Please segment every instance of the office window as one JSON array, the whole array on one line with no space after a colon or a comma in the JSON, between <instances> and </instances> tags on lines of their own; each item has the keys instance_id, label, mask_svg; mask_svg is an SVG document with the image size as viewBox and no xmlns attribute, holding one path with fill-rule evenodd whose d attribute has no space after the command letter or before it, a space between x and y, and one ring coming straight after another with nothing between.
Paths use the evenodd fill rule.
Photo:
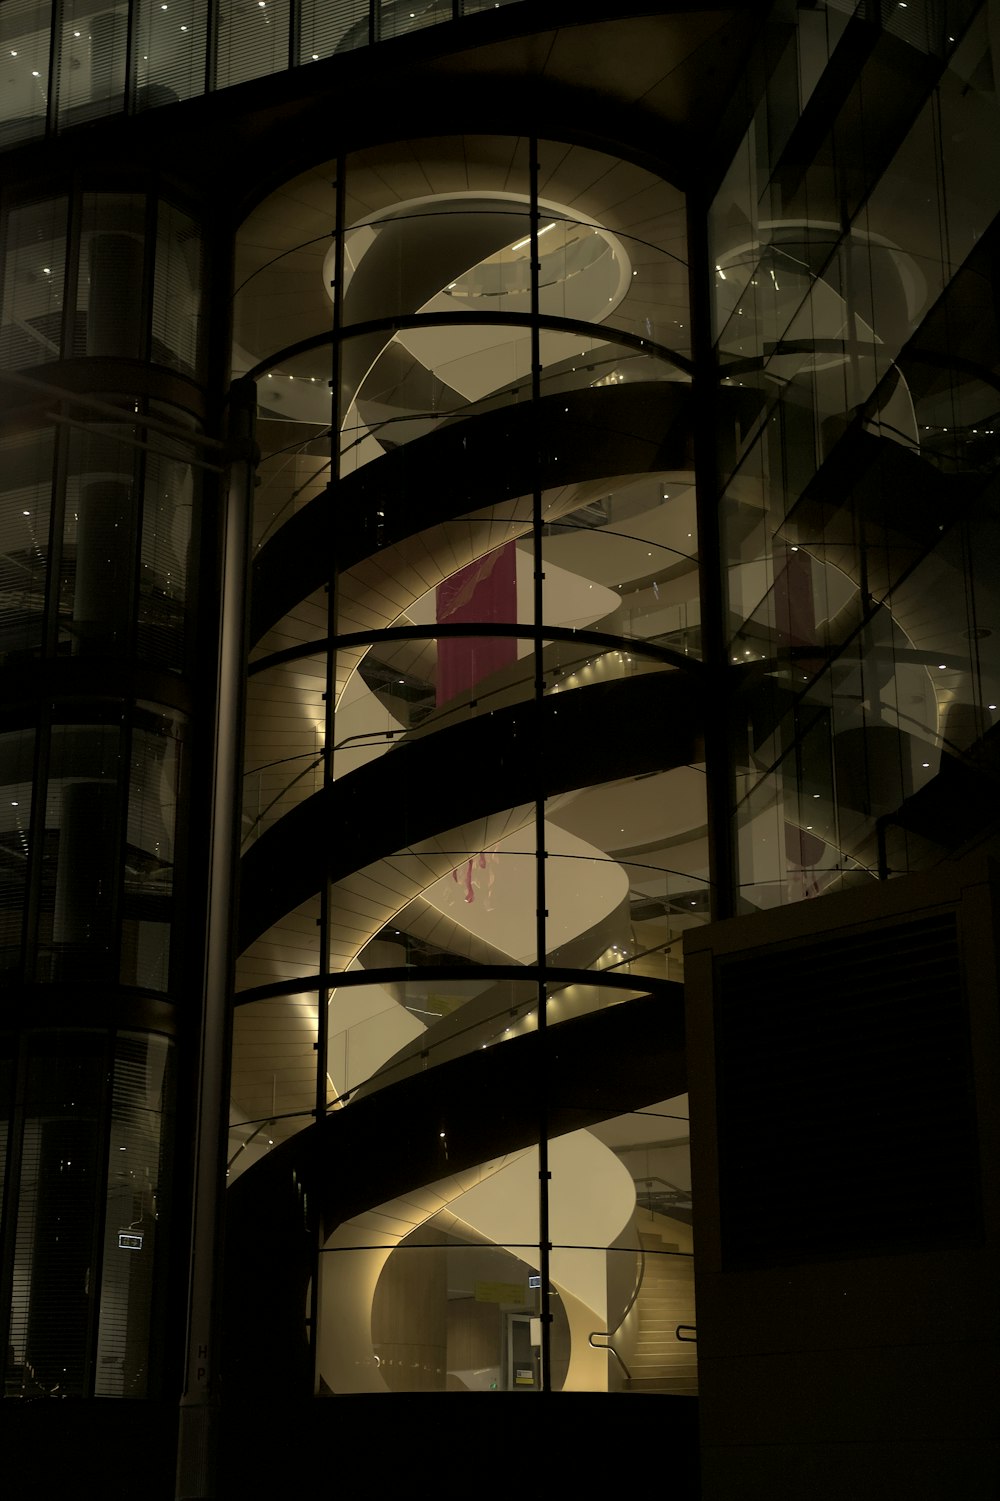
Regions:
<instances>
[{"instance_id":1,"label":"office window","mask_svg":"<svg viewBox=\"0 0 1000 1501\"><path fill-rule=\"evenodd\" d=\"M0 359L6 368L17 369L60 359L62 351L63 300L66 265L67 200L59 197L19 206L10 210L5 228L2 321L0 325Z\"/></svg>"},{"instance_id":2,"label":"office window","mask_svg":"<svg viewBox=\"0 0 1000 1501\"><path fill-rule=\"evenodd\" d=\"M32 800L32 768L35 740L33 728L0 732L0 873L0 971L16 969L20 962L25 898L27 887L30 846L30 824Z\"/></svg>"},{"instance_id":3,"label":"office window","mask_svg":"<svg viewBox=\"0 0 1000 1501\"><path fill-rule=\"evenodd\" d=\"M43 133L46 124L51 14L51 4L32 0L6 0L0 8L0 145L8 145Z\"/></svg>"},{"instance_id":4,"label":"office window","mask_svg":"<svg viewBox=\"0 0 1000 1501\"><path fill-rule=\"evenodd\" d=\"M42 649L49 542L51 475L55 437L51 426L34 431L7 435L0 439L0 628L0 661L38 654Z\"/></svg>"},{"instance_id":5,"label":"office window","mask_svg":"<svg viewBox=\"0 0 1000 1501\"><path fill-rule=\"evenodd\" d=\"M193 0L134 0L134 32L136 95L136 108L140 110L196 96L204 91L208 7Z\"/></svg>"},{"instance_id":6,"label":"office window","mask_svg":"<svg viewBox=\"0 0 1000 1501\"><path fill-rule=\"evenodd\" d=\"M221 88L285 69L288 64L288 46L289 0L225 0L219 9L216 87Z\"/></svg>"},{"instance_id":7,"label":"office window","mask_svg":"<svg viewBox=\"0 0 1000 1501\"><path fill-rule=\"evenodd\" d=\"M155 1380L151 1367L152 1339L163 1304L158 1295L157 1243L169 1229L169 1166L173 1141L173 1049L167 1038L149 1034L121 1033L116 1042L113 1076L97 1353L94 1395L138 1399L154 1394Z\"/></svg>"},{"instance_id":8,"label":"office window","mask_svg":"<svg viewBox=\"0 0 1000 1501\"><path fill-rule=\"evenodd\" d=\"M59 71L59 122L62 127L121 110L124 103L128 30L128 5L125 1L96 8L91 0L66 0L62 10L62 42Z\"/></svg>"}]
</instances>

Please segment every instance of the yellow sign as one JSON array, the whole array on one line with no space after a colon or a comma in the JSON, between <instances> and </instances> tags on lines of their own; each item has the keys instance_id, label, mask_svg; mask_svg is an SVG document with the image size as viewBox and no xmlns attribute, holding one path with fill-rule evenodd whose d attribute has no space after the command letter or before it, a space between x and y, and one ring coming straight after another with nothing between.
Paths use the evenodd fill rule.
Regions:
<instances>
[{"instance_id":1,"label":"yellow sign","mask_svg":"<svg viewBox=\"0 0 1000 1501\"><path fill-rule=\"evenodd\" d=\"M475 1300L480 1302L524 1305L527 1301L525 1284L519 1284L499 1282L476 1282L475 1287Z\"/></svg>"}]
</instances>

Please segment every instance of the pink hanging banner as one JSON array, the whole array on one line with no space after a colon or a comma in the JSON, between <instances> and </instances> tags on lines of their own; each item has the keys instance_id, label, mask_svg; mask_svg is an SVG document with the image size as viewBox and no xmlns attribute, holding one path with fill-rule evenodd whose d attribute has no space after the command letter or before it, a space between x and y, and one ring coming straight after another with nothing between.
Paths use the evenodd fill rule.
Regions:
<instances>
[{"instance_id":1,"label":"pink hanging banner","mask_svg":"<svg viewBox=\"0 0 1000 1501\"><path fill-rule=\"evenodd\" d=\"M516 545L511 541L457 572L438 586L436 598L436 619L439 624L486 624L515 623L517 618ZM436 702L440 706L458 695L472 691L487 677L516 660L517 644L515 638L470 636L438 640Z\"/></svg>"}]
</instances>

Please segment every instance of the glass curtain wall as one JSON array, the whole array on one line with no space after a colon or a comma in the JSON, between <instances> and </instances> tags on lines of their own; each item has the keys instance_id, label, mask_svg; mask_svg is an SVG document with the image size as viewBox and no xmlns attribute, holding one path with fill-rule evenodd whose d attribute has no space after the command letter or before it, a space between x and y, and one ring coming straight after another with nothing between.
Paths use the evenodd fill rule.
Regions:
<instances>
[{"instance_id":1,"label":"glass curtain wall","mask_svg":"<svg viewBox=\"0 0 1000 1501\"><path fill-rule=\"evenodd\" d=\"M710 227L716 347L722 380L721 409L738 413L736 454L719 475L731 664L737 681L737 830L743 908L768 907L918 868L975 835L1000 698L994 578L997 552L997 318L991 278L1000 187L988 166L1000 142L1000 117L990 52L991 7L957 6L892 10L885 26L876 10L803 12L775 65L752 123L711 208ZM794 128L821 73L842 86L820 139Z\"/></svg>"},{"instance_id":2,"label":"glass curtain wall","mask_svg":"<svg viewBox=\"0 0 1000 1501\"><path fill-rule=\"evenodd\" d=\"M341 54L465 15L510 4L512 0L296 0L140 0L65 0L57 7L48 0L4 0L0 8L0 149L118 112L138 112Z\"/></svg>"},{"instance_id":3,"label":"glass curtain wall","mask_svg":"<svg viewBox=\"0 0 1000 1501\"><path fill-rule=\"evenodd\" d=\"M189 213L144 191L106 192L75 187L52 197L6 197L1 206L3 280L0 343L7 401L0 418L0 769L2 773L0 999L6 1019L2 1137L6 1184L0 1240L0 1322L5 1351L5 1397L155 1396L148 1351L164 1334L174 1151L173 1003L184 990L184 951L174 905L191 837L179 810L191 777L188 755L194 645L190 604L196 558L201 362L200 235ZM95 391L94 360L99 359L104 389Z\"/></svg>"},{"instance_id":4,"label":"glass curtain wall","mask_svg":"<svg viewBox=\"0 0 1000 1501\"><path fill-rule=\"evenodd\" d=\"M547 1035L587 1021L610 1029L679 1007L682 931L708 914L705 790L699 738L700 618L690 430L691 371L684 197L634 165L554 142L471 137L393 144L327 164L271 196L238 236L234 368L257 379L262 460L257 493L243 823L245 928L237 971L230 1182L317 1120L357 1109L386 1112L436 1068L445 1082L479 1068L500 1070L483 1107L497 1119L492 1149L510 1168L449 1155L453 1117L434 1132L435 1152L403 1187L425 1207L379 1208L378 1184L398 1181L398 1163L375 1166L364 1213L338 1226L336 1205L325 1211L317 1301L316 1380L333 1390L620 1389L629 1382L606 1342L629 1304L639 1252L635 1182L589 1126L603 1111L584 1109L578 1130L551 1103ZM474 1305L459 1334L466 1355L442 1356L454 1274ZM614 1180L614 1209L592 1221L594 1174ZM671 1390L668 1359L629 1388ZM407 1121L401 1117L392 1158L406 1159ZM583 1094L597 1089L603 1063L595 1053ZM279 886L273 872L292 857L296 874ZM276 256L272 228L280 219L288 242ZM403 1347L424 1346L416 1376Z\"/></svg>"}]
</instances>

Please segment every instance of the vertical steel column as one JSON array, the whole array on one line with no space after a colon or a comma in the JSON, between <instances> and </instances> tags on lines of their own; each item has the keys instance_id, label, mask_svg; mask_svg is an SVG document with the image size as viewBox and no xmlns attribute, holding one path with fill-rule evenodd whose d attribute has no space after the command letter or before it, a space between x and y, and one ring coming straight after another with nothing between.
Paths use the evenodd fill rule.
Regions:
<instances>
[{"instance_id":1,"label":"vertical steel column","mask_svg":"<svg viewBox=\"0 0 1000 1501\"><path fill-rule=\"evenodd\" d=\"M698 544L702 658L705 666L705 754L711 906L711 917L716 920L735 914L738 883L733 823L735 800L732 681L726 633L726 570L720 514L720 481L718 463L718 364L712 331L712 270L708 231L709 201L696 191L687 193L687 234L694 384L693 429Z\"/></svg>"},{"instance_id":2,"label":"vertical steel column","mask_svg":"<svg viewBox=\"0 0 1000 1501\"><path fill-rule=\"evenodd\" d=\"M215 89L218 61L218 37L220 0L209 0L205 21L206 29L204 85L203 92L210 93Z\"/></svg>"},{"instance_id":3,"label":"vertical steel column","mask_svg":"<svg viewBox=\"0 0 1000 1501\"><path fill-rule=\"evenodd\" d=\"M328 535L334 540L332 521L336 516L336 495L340 474L340 453L342 296L344 264L344 223L346 192L346 158L342 152L337 157L337 175L335 183L334 268L332 310L331 412L330 433L331 460L327 499L331 527ZM324 861L320 898L319 938L320 950L316 1053L317 1057L315 1119L318 1130L326 1115L329 1056L329 953L331 893L327 867ZM336 549L331 545L328 557L327 604L327 653L324 700L323 791L327 794L334 779L333 747L335 742L336 685L337 582ZM315 1231L314 1263L310 1297L310 1321L314 1395L319 1393L320 1373L318 1365L322 1222L318 1216Z\"/></svg>"},{"instance_id":4,"label":"vertical steel column","mask_svg":"<svg viewBox=\"0 0 1000 1501\"><path fill-rule=\"evenodd\" d=\"M53 0L50 19L50 45L47 83L48 89L46 104L46 133L50 136L57 134L58 124L58 106L61 63L63 20L63 0ZM75 300L72 305L75 311Z\"/></svg>"},{"instance_id":5,"label":"vertical steel column","mask_svg":"<svg viewBox=\"0 0 1000 1501\"><path fill-rule=\"evenodd\" d=\"M255 440L256 389L253 381L241 380L232 385L230 396L227 469L223 492L214 743L208 883L208 919L202 1002L194 1154L194 1187L188 1294L185 1389L181 1400L176 1483L176 1501L208 1501L215 1495L215 1457L219 1395L220 1278L228 1116L231 1026L231 976L235 950L240 806L235 790L241 786L249 562L254 478L259 456Z\"/></svg>"},{"instance_id":6,"label":"vertical steel column","mask_svg":"<svg viewBox=\"0 0 1000 1501\"><path fill-rule=\"evenodd\" d=\"M541 1390L551 1392L551 1330L549 1189L551 1176L548 1151L547 978L545 799L541 794L535 796L534 818L536 873L536 932L538 1061L536 1079L538 1111L539 1241L541 1355ZM544 754L541 738L544 688L543 635L544 611L544 561L542 547L542 496L539 481L541 369L540 348L540 278L538 185L539 166L537 137L529 137L531 336L531 394L532 408L531 441L535 461L532 493L534 713L536 741L536 772L540 777Z\"/></svg>"}]
</instances>

